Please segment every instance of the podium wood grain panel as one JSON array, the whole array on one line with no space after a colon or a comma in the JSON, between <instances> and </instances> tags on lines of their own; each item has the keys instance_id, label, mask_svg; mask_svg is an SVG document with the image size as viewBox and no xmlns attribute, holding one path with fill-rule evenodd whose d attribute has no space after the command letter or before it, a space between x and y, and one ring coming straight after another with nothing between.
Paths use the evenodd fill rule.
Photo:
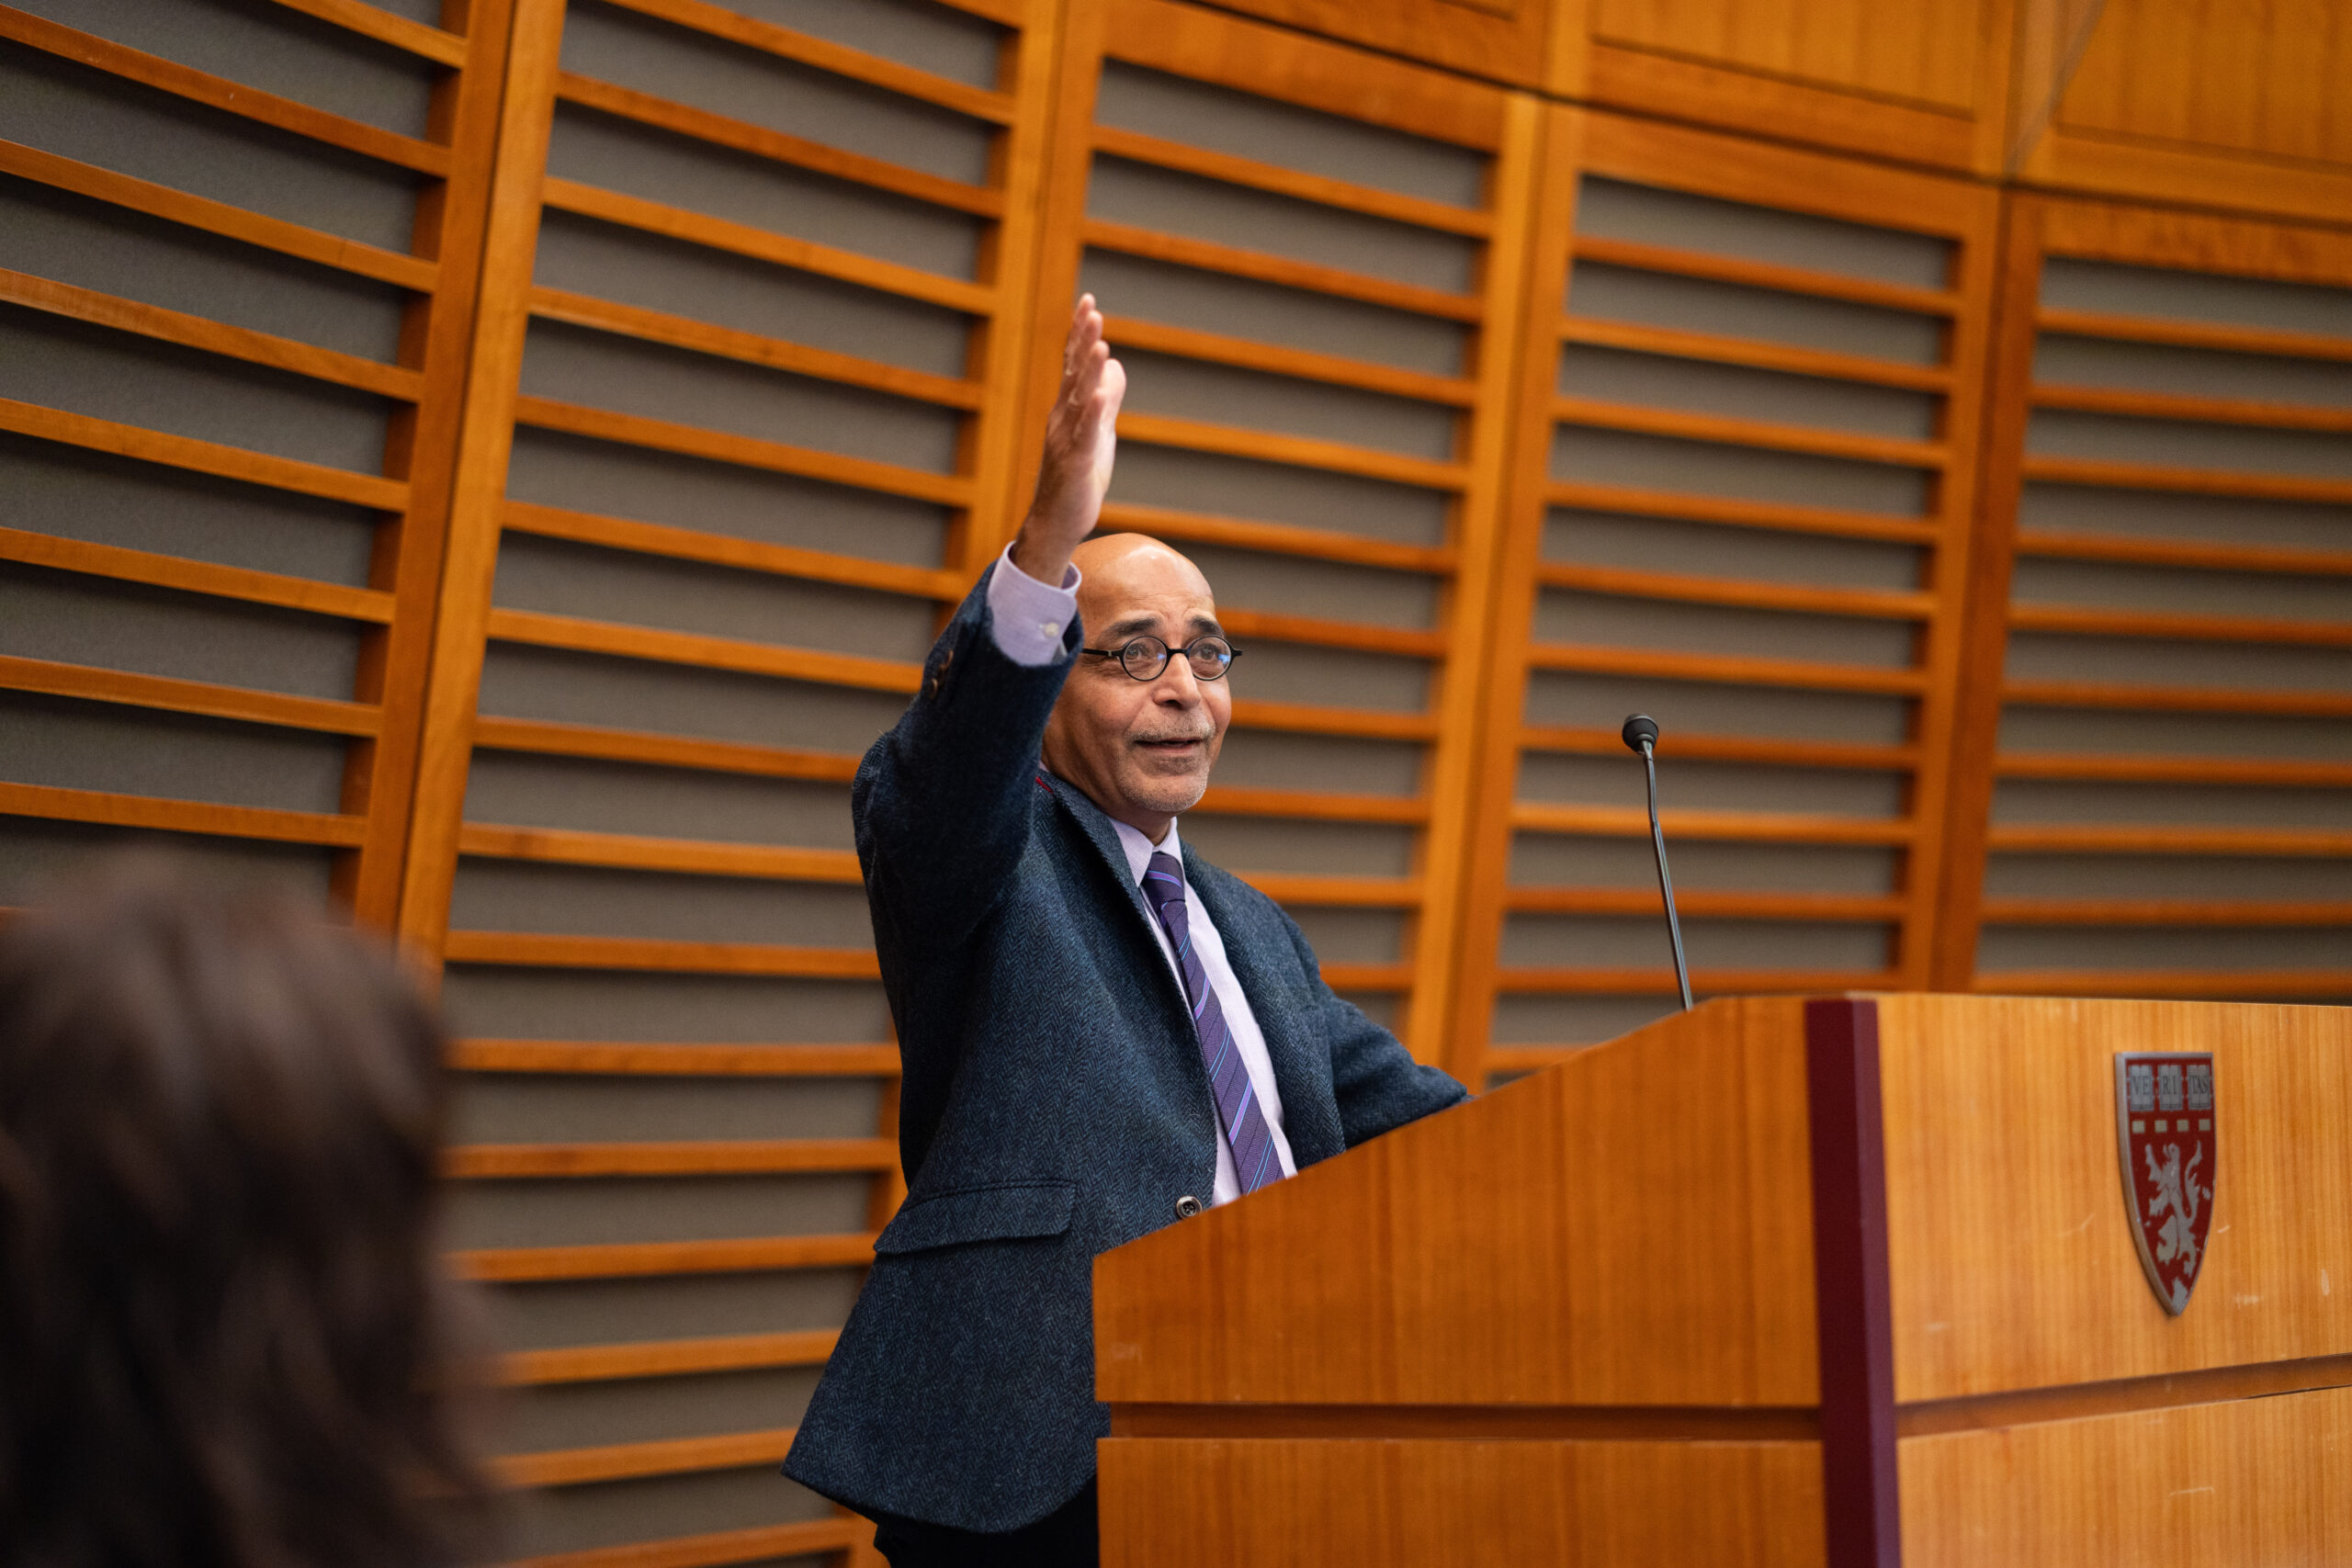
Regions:
<instances>
[{"instance_id":1,"label":"podium wood grain panel","mask_svg":"<svg viewBox=\"0 0 2352 1568\"><path fill-rule=\"evenodd\" d=\"M2332 1563L2352 1560L2352 1389L2337 1389L1907 1439L1899 1446L1905 1568L2038 1568L2090 1563L2242 1564Z\"/></svg>"},{"instance_id":2,"label":"podium wood grain panel","mask_svg":"<svg viewBox=\"0 0 2352 1568\"><path fill-rule=\"evenodd\" d=\"M1488 1442L1111 1438L1100 1444L1104 1568L1286 1568L1301 1562L1346 1562L1353 1568L1417 1568L1436 1562L1464 1568L1642 1568L1687 1563L1719 1568L1799 1568L1824 1561L1818 1450L1811 1442L1699 1443L1545 1441Z\"/></svg>"},{"instance_id":3,"label":"podium wood grain panel","mask_svg":"<svg viewBox=\"0 0 2352 1568\"><path fill-rule=\"evenodd\" d=\"M2341 1354L2352 1348L2352 1143L2342 1132L2352 1100L2352 1010L2244 1004L1883 996L1880 999L1897 1401L1905 1403ZM2116 1149L2112 1053L2122 1050L2214 1052L2218 1153L2208 1255L2186 1313L2170 1318L2148 1287L2131 1236Z\"/></svg>"},{"instance_id":4,"label":"podium wood grain panel","mask_svg":"<svg viewBox=\"0 0 2352 1568\"><path fill-rule=\"evenodd\" d=\"M1740 1407L1810 1405L1816 1396L1811 1201L1801 1002L1753 998L1670 1019L1439 1117L1405 1127L1330 1163L1097 1259L1097 1392L1107 1403L1499 1404Z\"/></svg>"}]
</instances>

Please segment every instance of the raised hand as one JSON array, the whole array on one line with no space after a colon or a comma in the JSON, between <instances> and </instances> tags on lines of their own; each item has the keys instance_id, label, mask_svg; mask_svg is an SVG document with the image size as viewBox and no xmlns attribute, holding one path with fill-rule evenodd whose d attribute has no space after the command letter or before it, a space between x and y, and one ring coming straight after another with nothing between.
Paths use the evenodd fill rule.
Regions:
<instances>
[{"instance_id":1,"label":"raised hand","mask_svg":"<svg viewBox=\"0 0 2352 1568\"><path fill-rule=\"evenodd\" d=\"M1023 573L1048 584L1060 585L1073 549L1094 528L1112 475L1115 447L1115 419L1125 391L1125 374L1103 341L1103 319L1091 294L1080 298L1074 310L1066 345L1060 390L1049 417L1035 496L1013 547L1013 561Z\"/></svg>"}]
</instances>

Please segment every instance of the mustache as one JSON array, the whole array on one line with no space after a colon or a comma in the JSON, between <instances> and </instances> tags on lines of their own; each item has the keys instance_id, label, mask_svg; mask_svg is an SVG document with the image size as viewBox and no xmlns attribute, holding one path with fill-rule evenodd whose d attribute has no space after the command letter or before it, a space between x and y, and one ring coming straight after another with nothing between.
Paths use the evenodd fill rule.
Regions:
<instances>
[{"instance_id":1,"label":"mustache","mask_svg":"<svg viewBox=\"0 0 2352 1568\"><path fill-rule=\"evenodd\" d=\"M1195 728L1132 734L1130 740L1139 744L1185 740L1207 741L1215 739L1217 731L1212 725L1204 728Z\"/></svg>"}]
</instances>

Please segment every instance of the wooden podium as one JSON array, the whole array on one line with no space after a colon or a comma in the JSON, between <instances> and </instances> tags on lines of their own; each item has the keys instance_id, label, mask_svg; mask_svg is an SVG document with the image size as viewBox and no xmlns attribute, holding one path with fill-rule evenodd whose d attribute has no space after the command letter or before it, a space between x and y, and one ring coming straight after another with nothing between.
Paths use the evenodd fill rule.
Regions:
<instances>
[{"instance_id":1,"label":"wooden podium","mask_svg":"<svg viewBox=\"0 0 2352 1568\"><path fill-rule=\"evenodd\" d=\"M1099 1459L1105 1568L1821 1564L1997 1567L2352 1562L2352 1009L1894 995L1718 1001L1638 1032L1097 1259L1097 1390L1114 1414ZM2185 1312L2168 1314L2143 1269L2121 1177L2114 1055L2120 1051L2211 1052L2215 1150L2204 1258Z\"/></svg>"}]
</instances>

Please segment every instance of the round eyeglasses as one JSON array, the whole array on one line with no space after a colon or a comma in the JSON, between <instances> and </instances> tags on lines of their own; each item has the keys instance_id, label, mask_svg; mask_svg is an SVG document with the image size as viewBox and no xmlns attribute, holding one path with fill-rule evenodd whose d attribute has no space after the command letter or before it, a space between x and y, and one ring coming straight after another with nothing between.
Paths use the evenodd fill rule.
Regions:
<instances>
[{"instance_id":1,"label":"round eyeglasses","mask_svg":"<svg viewBox=\"0 0 2352 1568\"><path fill-rule=\"evenodd\" d=\"M1222 679L1240 652L1221 637L1204 637L1182 648L1171 650L1160 638L1146 635L1130 640L1118 649L1084 649L1080 651L1097 658L1116 660L1129 677L1145 682L1156 680L1166 669L1173 653L1184 655L1194 679L1205 682Z\"/></svg>"}]
</instances>

